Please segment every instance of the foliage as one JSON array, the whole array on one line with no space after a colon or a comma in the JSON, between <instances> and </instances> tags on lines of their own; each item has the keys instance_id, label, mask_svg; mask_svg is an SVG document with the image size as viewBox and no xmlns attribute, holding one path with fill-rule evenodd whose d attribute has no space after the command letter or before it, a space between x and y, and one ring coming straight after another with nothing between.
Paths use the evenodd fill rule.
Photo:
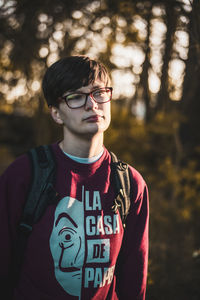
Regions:
<instances>
[{"instance_id":1,"label":"foliage","mask_svg":"<svg viewBox=\"0 0 200 300\"><path fill-rule=\"evenodd\" d=\"M199 299L200 293L198 279L200 274L198 252L195 259L195 250L200 248L199 237L199 229L200 223L199 219L200 209L199 199L200 181L200 175L195 161L189 160L183 165L180 164L181 157L177 150L176 132L181 118L177 113L174 115L158 114L152 121L147 124L133 118L127 110L114 107L112 125L106 135L106 145L142 173L149 187L150 201L150 257L147 299Z\"/></svg>"}]
</instances>

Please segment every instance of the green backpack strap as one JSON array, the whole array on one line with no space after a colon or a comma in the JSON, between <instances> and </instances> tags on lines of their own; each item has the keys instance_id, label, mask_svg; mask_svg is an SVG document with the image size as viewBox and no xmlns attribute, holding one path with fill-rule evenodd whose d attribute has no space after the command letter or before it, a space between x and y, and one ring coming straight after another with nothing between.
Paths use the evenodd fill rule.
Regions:
<instances>
[{"instance_id":1,"label":"green backpack strap","mask_svg":"<svg viewBox=\"0 0 200 300\"><path fill-rule=\"evenodd\" d=\"M118 209L119 211L124 229L126 225L126 223L125 225L127 215L128 215L130 207L131 200L130 199L131 195L131 191L130 176L129 171L128 164L120 160L118 160L117 156L112 152L110 152L111 158L111 181L114 187L115 192L115 196L114 203L112 207L112 209L116 214Z\"/></svg>"},{"instance_id":2,"label":"green backpack strap","mask_svg":"<svg viewBox=\"0 0 200 300\"><path fill-rule=\"evenodd\" d=\"M32 230L33 225L39 220L48 205L56 200L57 194L53 187L54 182L55 178L55 162L53 154L50 146L46 145L29 150L28 155L31 161L32 167L32 181L24 208L19 226L17 242L16 242L14 254L14 284L16 284L20 271L27 242L29 236Z\"/></svg>"}]
</instances>

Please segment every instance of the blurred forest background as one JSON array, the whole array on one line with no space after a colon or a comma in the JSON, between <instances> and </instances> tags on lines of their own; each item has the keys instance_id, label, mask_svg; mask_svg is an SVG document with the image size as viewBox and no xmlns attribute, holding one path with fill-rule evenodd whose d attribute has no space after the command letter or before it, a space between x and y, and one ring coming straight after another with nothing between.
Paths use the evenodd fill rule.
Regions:
<instances>
[{"instance_id":1,"label":"blurred forest background","mask_svg":"<svg viewBox=\"0 0 200 300\"><path fill-rule=\"evenodd\" d=\"M60 128L55 126L49 115L41 91L41 80L47 66L64 56L74 54L86 54L103 62L110 71L114 90L114 97L112 105L112 124L105 138L105 145L123 159L137 168L143 175L149 187L150 197L150 252L147 300L200 300L200 120L200 0L137 1L101 0L92 1L82 0L58 0L54 1L46 0L0 0L0 154L0 174L18 156L34 146L55 141L61 137Z\"/></svg>"}]
</instances>

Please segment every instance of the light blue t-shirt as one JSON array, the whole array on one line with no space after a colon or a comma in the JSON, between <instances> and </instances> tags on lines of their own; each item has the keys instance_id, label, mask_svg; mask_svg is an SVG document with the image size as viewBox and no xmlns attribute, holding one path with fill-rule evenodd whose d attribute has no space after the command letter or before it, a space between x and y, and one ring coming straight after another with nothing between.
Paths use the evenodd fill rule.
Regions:
<instances>
[{"instance_id":1,"label":"light blue t-shirt","mask_svg":"<svg viewBox=\"0 0 200 300\"><path fill-rule=\"evenodd\" d=\"M83 158L74 156L67 153L63 151L65 155L66 155L73 160L80 163L85 164L90 164L95 162L103 155L104 149L97 155L89 158Z\"/></svg>"}]
</instances>

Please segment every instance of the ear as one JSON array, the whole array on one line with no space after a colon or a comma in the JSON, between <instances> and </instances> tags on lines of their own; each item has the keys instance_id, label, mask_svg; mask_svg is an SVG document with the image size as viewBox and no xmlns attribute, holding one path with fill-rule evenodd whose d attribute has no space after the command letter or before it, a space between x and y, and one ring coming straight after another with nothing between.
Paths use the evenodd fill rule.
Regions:
<instances>
[{"instance_id":1,"label":"ear","mask_svg":"<svg viewBox=\"0 0 200 300\"><path fill-rule=\"evenodd\" d=\"M53 119L56 123L62 125L63 123L60 113L59 108L53 106L51 107L50 108L50 112Z\"/></svg>"}]
</instances>

